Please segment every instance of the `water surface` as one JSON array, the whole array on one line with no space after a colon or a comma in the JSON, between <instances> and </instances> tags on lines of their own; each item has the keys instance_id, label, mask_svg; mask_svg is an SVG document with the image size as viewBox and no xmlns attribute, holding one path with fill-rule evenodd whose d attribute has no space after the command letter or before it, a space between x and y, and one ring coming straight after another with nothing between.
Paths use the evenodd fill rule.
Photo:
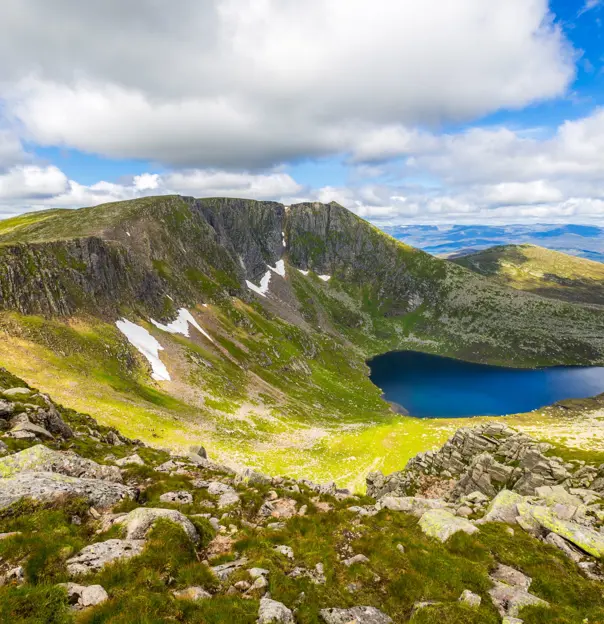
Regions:
<instances>
[{"instance_id":1,"label":"water surface","mask_svg":"<svg viewBox=\"0 0 604 624\"><path fill-rule=\"evenodd\" d=\"M504 415L530 411L563 399L588 397L604 392L604 367L570 367L562 366L537 369L517 369L479 364L411 351L398 351L378 356L368 362L373 383L383 390L385 399L401 408L399 411L418 417L464 417L480 415Z\"/></svg>"}]
</instances>

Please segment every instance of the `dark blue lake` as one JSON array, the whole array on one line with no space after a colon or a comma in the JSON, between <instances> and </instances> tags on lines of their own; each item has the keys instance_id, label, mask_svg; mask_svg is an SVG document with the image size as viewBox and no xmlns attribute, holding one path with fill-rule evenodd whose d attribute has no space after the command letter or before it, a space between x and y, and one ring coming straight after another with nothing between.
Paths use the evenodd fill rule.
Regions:
<instances>
[{"instance_id":1,"label":"dark blue lake","mask_svg":"<svg viewBox=\"0 0 604 624\"><path fill-rule=\"evenodd\" d=\"M563 399L588 397L604 392L604 367L567 367L563 366L537 369L517 369L471 363L444 357L409 351L399 351L377 356L368 362L373 383L382 389L386 400L403 408L402 412L418 417L461 417L481 415L503 415L530 411Z\"/></svg>"}]
</instances>

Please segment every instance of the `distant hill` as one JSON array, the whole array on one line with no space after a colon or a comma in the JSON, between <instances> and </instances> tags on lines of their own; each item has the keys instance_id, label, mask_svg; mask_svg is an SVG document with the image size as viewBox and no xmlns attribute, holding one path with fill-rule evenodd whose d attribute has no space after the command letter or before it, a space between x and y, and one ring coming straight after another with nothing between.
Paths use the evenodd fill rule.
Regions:
<instances>
[{"instance_id":1,"label":"distant hill","mask_svg":"<svg viewBox=\"0 0 604 624\"><path fill-rule=\"evenodd\" d=\"M529 243L542 246L568 254L604 263L604 228L594 226L570 224L566 225L552 224L513 224L504 226L472 225L439 226L421 225L412 225L384 227L385 231L396 238L437 256L450 257L471 253L497 245Z\"/></svg>"},{"instance_id":2,"label":"distant hill","mask_svg":"<svg viewBox=\"0 0 604 624\"><path fill-rule=\"evenodd\" d=\"M532 244L498 246L453 259L456 263L482 275L495 277L499 282L515 288L550 298L568 301L599 304L604 304L604 264L554 251Z\"/></svg>"}]
</instances>

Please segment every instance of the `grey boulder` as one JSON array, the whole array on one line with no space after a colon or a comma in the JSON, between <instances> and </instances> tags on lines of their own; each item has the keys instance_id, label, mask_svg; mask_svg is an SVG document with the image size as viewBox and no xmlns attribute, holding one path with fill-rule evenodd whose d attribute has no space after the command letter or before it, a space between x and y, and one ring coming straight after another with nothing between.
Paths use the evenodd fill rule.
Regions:
<instances>
[{"instance_id":1,"label":"grey boulder","mask_svg":"<svg viewBox=\"0 0 604 624\"><path fill-rule=\"evenodd\" d=\"M87 546L75 556L67 561L67 569L70 575L82 575L98 571L108 564L121 560L128 559L141 554L145 544L144 540L116 539L112 539L107 541L94 544Z\"/></svg>"},{"instance_id":2,"label":"grey boulder","mask_svg":"<svg viewBox=\"0 0 604 624\"><path fill-rule=\"evenodd\" d=\"M126 526L126 538L132 540L143 540L157 520L164 519L180 525L192 542L196 544L199 540L198 532L192 522L180 512L176 510L159 508L144 508L140 507L119 518L114 523Z\"/></svg>"},{"instance_id":3,"label":"grey boulder","mask_svg":"<svg viewBox=\"0 0 604 624\"><path fill-rule=\"evenodd\" d=\"M51 472L23 472L8 478L0 479L0 509L5 508L23 498L28 498L38 501L51 501L67 496L83 497L94 507L102 509L111 507L126 498L135 498L137 493L135 489L121 484L95 479L77 478Z\"/></svg>"},{"instance_id":4,"label":"grey boulder","mask_svg":"<svg viewBox=\"0 0 604 624\"><path fill-rule=\"evenodd\" d=\"M377 608L369 606L358 606L347 609L321 609L320 616L326 624L350 624L353 622L356 624L392 624L393 620Z\"/></svg>"}]
</instances>

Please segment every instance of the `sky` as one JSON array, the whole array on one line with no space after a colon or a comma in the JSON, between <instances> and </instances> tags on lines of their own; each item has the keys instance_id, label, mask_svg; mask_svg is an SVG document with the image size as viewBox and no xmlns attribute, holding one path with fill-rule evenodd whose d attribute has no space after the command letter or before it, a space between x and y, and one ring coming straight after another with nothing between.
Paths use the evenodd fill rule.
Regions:
<instances>
[{"instance_id":1,"label":"sky","mask_svg":"<svg viewBox=\"0 0 604 624\"><path fill-rule=\"evenodd\" d=\"M482 0L184 0L168 3L158 0L2 0L0 7L0 218L48 208L72 208L157 194L243 197L284 202L336 201L379 225L477 223L601 223L604 211L604 0L508 0L499 3Z\"/></svg>"}]
</instances>

